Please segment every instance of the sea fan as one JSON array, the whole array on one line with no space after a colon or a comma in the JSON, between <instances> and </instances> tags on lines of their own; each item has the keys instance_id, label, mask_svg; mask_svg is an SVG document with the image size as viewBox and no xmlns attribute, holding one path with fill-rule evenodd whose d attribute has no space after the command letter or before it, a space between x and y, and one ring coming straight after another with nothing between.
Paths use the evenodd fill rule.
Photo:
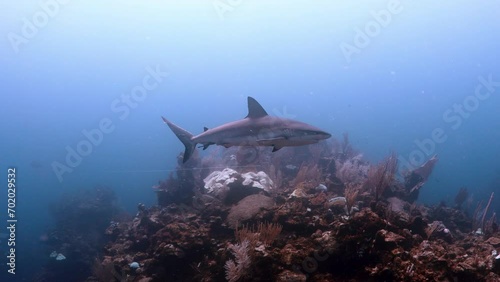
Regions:
<instances>
[{"instance_id":1,"label":"sea fan","mask_svg":"<svg viewBox=\"0 0 500 282\"><path fill-rule=\"evenodd\" d=\"M235 282L239 280L247 274L250 267L251 261L248 251L249 241L245 240L240 244L236 244L229 246L236 260L228 260L225 265L226 273L226 279L230 282Z\"/></svg>"}]
</instances>

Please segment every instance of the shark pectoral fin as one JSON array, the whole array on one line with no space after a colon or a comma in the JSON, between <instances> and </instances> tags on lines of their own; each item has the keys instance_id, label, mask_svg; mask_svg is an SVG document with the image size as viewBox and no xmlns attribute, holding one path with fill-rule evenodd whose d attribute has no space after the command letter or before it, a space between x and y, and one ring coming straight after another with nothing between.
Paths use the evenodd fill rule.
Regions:
<instances>
[{"instance_id":1,"label":"shark pectoral fin","mask_svg":"<svg viewBox=\"0 0 500 282\"><path fill-rule=\"evenodd\" d=\"M202 144L203 150L205 150L211 145L216 144L212 142L208 142L210 143L204 143Z\"/></svg>"},{"instance_id":2,"label":"shark pectoral fin","mask_svg":"<svg viewBox=\"0 0 500 282\"><path fill-rule=\"evenodd\" d=\"M283 146L279 146L275 145L274 147L273 145L273 149L272 152L275 152L281 149L282 147Z\"/></svg>"}]
</instances>

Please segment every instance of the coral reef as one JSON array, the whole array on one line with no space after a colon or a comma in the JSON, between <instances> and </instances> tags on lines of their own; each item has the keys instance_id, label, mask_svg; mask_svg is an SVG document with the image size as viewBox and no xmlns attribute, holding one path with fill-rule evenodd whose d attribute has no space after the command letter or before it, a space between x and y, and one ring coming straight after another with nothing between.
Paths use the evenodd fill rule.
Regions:
<instances>
[{"instance_id":1,"label":"coral reef","mask_svg":"<svg viewBox=\"0 0 500 282\"><path fill-rule=\"evenodd\" d=\"M434 158L409 174L403 182L396 178L397 158L392 154L376 165L372 165L353 149L346 134L341 142L334 140L313 145L294 148L284 148L274 154L267 148L230 148L226 150L217 149L203 156L194 156L189 168L179 163L177 177L172 176L157 187L159 205L148 208L141 206L134 220L108 226L106 232L111 240L94 266L94 274L87 281L207 281L500 281L500 240L495 215L488 217L493 194L484 209L480 204L471 218L461 207L467 196L463 190L452 208L445 205L425 206L414 203L438 159Z\"/></svg>"}]
</instances>

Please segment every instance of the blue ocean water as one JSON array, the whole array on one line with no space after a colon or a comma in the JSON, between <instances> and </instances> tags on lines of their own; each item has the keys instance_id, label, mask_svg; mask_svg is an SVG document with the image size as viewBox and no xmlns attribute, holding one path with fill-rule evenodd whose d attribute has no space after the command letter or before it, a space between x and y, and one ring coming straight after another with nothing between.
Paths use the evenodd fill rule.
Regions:
<instances>
[{"instance_id":1,"label":"blue ocean water","mask_svg":"<svg viewBox=\"0 0 500 282\"><path fill-rule=\"evenodd\" d=\"M314 124L340 139L347 131L353 144L369 160L375 163L392 151L397 152L402 166L418 166L436 153L440 160L418 199L423 203L451 202L460 187L467 186L476 201L486 199L500 188L499 147L500 40L497 2L474 3L465 1L444 2L366 1L351 3L332 1L212 1L109 1L105 3L59 0L21 2L1 1L0 6L0 75L2 98L0 113L2 138L0 149L0 226L1 273L2 281L30 281L48 257L41 240L53 222L48 208L63 195L98 185L110 187L115 191L119 204L134 215L138 203L153 206L157 200L151 187L167 176L174 169L183 146L161 120L161 115L194 133L246 116L246 96L256 98L269 113ZM8 172L8 168L15 168L16 275L8 274ZM499 200L494 200L494 210L500 210Z\"/></svg>"}]
</instances>

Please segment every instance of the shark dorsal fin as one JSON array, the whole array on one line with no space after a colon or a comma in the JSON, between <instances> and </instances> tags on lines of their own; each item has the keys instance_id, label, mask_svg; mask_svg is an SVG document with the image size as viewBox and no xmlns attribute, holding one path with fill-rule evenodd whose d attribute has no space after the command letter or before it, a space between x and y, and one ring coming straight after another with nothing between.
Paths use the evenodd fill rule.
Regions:
<instances>
[{"instance_id":1,"label":"shark dorsal fin","mask_svg":"<svg viewBox=\"0 0 500 282\"><path fill-rule=\"evenodd\" d=\"M263 117L268 115L267 113L261 105L253 98L249 96L248 99L248 116L247 114L246 118L258 118Z\"/></svg>"},{"instance_id":2,"label":"shark dorsal fin","mask_svg":"<svg viewBox=\"0 0 500 282\"><path fill-rule=\"evenodd\" d=\"M205 133L208 129L208 127L204 127L204 131Z\"/></svg>"}]
</instances>

